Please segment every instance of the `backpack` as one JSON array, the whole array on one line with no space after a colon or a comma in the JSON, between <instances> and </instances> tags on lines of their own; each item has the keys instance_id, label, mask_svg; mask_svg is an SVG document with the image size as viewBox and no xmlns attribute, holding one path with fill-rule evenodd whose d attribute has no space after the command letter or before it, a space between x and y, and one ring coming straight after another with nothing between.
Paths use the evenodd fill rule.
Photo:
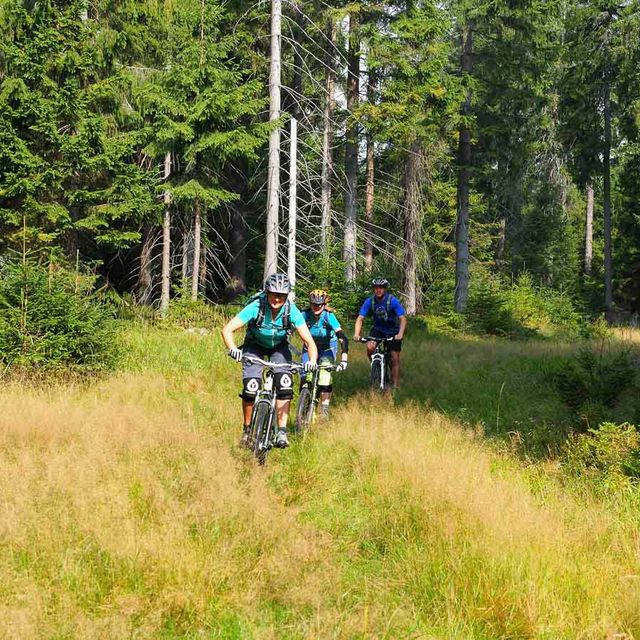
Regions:
<instances>
[{"instance_id":1,"label":"backpack","mask_svg":"<svg viewBox=\"0 0 640 640\"><path fill-rule=\"evenodd\" d=\"M392 295L390 293L386 293L384 303L385 301L385 313L386 317L384 318L385 322L390 320L391 302ZM375 319L375 297L373 294L370 299L371 303L371 312Z\"/></svg>"},{"instance_id":2,"label":"backpack","mask_svg":"<svg viewBox=\"0 0 640 640\"><path fill-rule=\"evenodd\" d=\"M331 339L330 338L333 328L329 321L329 313L325 308L322 312L322 316L324 327L327 333L327 339ZM304 313L305 321L309 330L315 323L315 318L311 309L307 308Z\"/></svg>"},{"instance_id":3,"label":"backpack","mask_svg":"<svg viewBox=\"0 0 640 640\"><path fill-rule=\"evenodd\" d=\"M260 291L249 299L247 306L259 299L259 308L257 317L249 322L249 328L259 328L263 326L265 320L267 307L267 296L265 291ZM291 310L291 304L288 297L283 307L282 328L290 335L292 328L290 316Z\"/></svg>"}]
</instances>

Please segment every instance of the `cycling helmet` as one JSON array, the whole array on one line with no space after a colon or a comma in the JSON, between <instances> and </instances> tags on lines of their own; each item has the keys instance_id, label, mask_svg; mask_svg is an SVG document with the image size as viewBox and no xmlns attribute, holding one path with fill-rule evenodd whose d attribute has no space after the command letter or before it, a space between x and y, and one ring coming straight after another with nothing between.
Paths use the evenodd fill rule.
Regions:
<instances>
[{"instance_id":1,"label":"cycling helmet","mask_svg":"<svg viewBox=\"0 0 640 640\"><path fill-rule=\"evenodd\" d=\"M309 295L309 299L311 304L326 304L329 298L328 294L325 290L319 289L313 289Z\"/></svg>"},{"instance_id":2,"label":"cycling helmet","mask_svg":"<svg viewBox=\"0 0 640 640\"><path fill-rule=\"evenodd\" d=\"M388 288L389 286L389 281L385 278L381 277L377 277L372 280L372 286L375 287L381 287Z\"/></svg>"},{"instance_id":3,"label":"cycling helmet","mask_svg":"<svg viewBox=\"0 0 640 640\"><path fill-rule=\"evenodd\" d=\"M264 288L266 292L273 293L289 294L291 287L289 279L287 275L283 273L274 273L267 277L264 284Z\"/></svg>"}]
</instances>

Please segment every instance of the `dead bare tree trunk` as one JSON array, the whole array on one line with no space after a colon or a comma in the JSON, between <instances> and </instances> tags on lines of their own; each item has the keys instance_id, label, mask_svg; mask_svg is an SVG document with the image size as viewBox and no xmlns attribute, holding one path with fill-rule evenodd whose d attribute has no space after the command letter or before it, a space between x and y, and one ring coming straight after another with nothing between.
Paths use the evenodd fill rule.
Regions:
<instances>
[{"instance_id":1,"label":"dead bare tree trunk","mask_svg":"<svg viewBox=\"0 0 640 640\"><path fill-rule=\"evenodd\" d=\"M611 172L610 168L611 160L611 118L612 120L609 77L607 72L604 88L604 138L603 161L603 207L604 257L605 299L605 314L608 322L612 323L614 319L613 302L613 275L612 252L612 227L611 204Z\"/></svg>"},{"instance_id":2,"label":"dead bare tree trunk","mask_svg":"<svg viewBox=\"0 0 640 640\"><path fill-rule=\"evenodd\" d=\"M457 195L458 210L456 225L456 284L454 298L454 304L456 312L463 312L467 304L469 288L469 230L470 208L469 196L470 192L471 162L471 131L467 122L464 118L459 133L458 161L459 169ZM472 73L473 36L473 23L468 21L464 29L462 41L462 69L463 75L468 76ZM463 117L468 118L471 112L472 89L468 88L462 111Z\"/></svg>"},{"instance_id":3,"label":"dead bare tree trunk","mask_svg":"<svg viewBox=\"0 0 640 640\"><path fill-rule=\"evenodd\" d=\"M406 311L408 315L415 315L420 308L421 304L420 288L417 282L417 250L420 242L422 213L421 206L420 188L423 166L421 141L417 139L413 142L406 161L405 178L405 198L404 207L405 211L404 230L403 288L406 302Z\"/></svg>"},{"instance_id":4,"label":"dead bare tree trunk","mask_svg":"<svg viewBox=\"0 0 640 640\"><path fill-rule=\"evenodd\" d=\"M278 270L279 213L280 197L280 128L274 126L269 139L266 237L264 268L264 278ZM271 52L269 85L270 91L270 109L269 120L272 125L280 118L281 98L281 0L271 0Z\"/></svg>"},{"instance_id":5,"label":"dead bare tree trunk","mask_svg":"<svg viewBox=\"0 0 640 640\"><path fill-rule=\"evenodd\" d=\"M375 164L375 157L374 153L375 149L373 137L370 132L367 132L367 153L366 176L365 201L364 224L364 268L366 273L371 274L373 263L373 246L372 242L373 230L374 190ZM369 69L369 73L367 89L368 100L369 104L375 104L375 99L376 79L375 72Z\"/></svg>"},{"instance_id":6,"label":"dead bare tree trunk","mask_svg":"<svg viewBox=\"0 0 640 640\"><path fill-rule=\"evenodd\" d=\"M138 303L144 305L150 304L152 296L153 286L152 265L153 251L156 238L152 225L144 225L142 232L142 239L143 239L140 257L140 267L136 289L137 291Z\"/></svg>"},{"instance_id":7,"label":"dead bare tree trunk","mask_svg":"<svg viewBox=\"0 0 640 640\"><path fill-rule=\"evenodd\" d=\"M330 16L327 26L327 38L329 42L326 57L326 91L323 121L322 164L321 177L321 239L322 251L326 253L328 249L331 224L331 202L332 192L331 179L333 171L333 154L332 150L333 138L333 120L335 108L335 74L336 56L335 52L336 32L335 20Z\"/></svg>"},{"instance_id":8,"label":"dead bare tree trunk","mask_svg":"<svg viewBox=\"0 0 640 640\"><path fill-rule=\"evenodd\" d=\"M346 189L345 198L345 221L343 255L343 259L345 263L345 278L348 283L354 283L356 276L356 239L357 205L358 144L358 124L353 115L359 104L360 49L359 32L359 17L357 11L352 11L349 20L349 43L347 89L347 105L348 119L346 135L345 156Z\"/></svg>"},{"instance_id":9,"label":"dead bare tree trunk","mask_svg":"<svg viewBox=\"0 0 640 640\"><path fill-rule=\"evenodd\" d=\"M193 227L194 231L193 246L193 259L191 289L191 299L195 301L198 297L200 278L201 248L201 220L200 201L196 199L194 209L194 222Z\"/></svg>"},{"instance_id":10,"label":"dead bare tree trunk","mask_svg":"<svg viewBox=\"0 0 640 640\"><path fill-rule=\"evenodd\" d=\"M166 188L163 195L164 207L163 234L162 265L161 278L162 285L161 290L160 310L162 315L166 315L169 307L171 276L171 212L170 208L171 202L171 194L169 188ZM171 173L171 153L170 151L165 154L164 171L164 180L167 181Z\"/></svg>"},{"instance_id":11,"label":"dead bare tree trunk","mask_svg":"<svg viewBox=\"0 0 640 640\"><path fill-rule=\"evenodd\" d=\"M594 193L593 184L589 183L586 187L587 202L586 207L585 235L584 256L584 273L590 276L592 269L593 243L593 229L594 207Z\"/></svg>"}]
</instances>

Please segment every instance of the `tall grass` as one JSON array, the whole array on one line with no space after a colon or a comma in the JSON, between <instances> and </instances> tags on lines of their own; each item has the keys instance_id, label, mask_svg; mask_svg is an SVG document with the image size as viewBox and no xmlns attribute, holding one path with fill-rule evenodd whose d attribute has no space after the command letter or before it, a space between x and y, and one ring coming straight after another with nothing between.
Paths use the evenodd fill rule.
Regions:
<instances>
[{"instance_id":1,"label":"tall grass","mask_svg":"<svg viewBox=\"0 0 640 640\"><path fill-rule=\"evenodd\" d=\"M284 452L274 451L265 470L237 447L239 371L224 354L218 337L139 328L126 333L127 370L91 387L67 385L32 388L9 385L0 390L0 637L17 638L546 638L640 638L639 523L636 493L614 496L606 504L562 487L552 465L523 466L436 408L409 402L408 393L417 383L410 374L399 405L358 393L335 407L333 420ZM366 370L361 352L355 352L354 365L342 380L342 389L357 387ZM433 343L416 351L447 359L446 345ZM497 345L491 347L497 361L526 355ZM475 367L487 354L469 352Z\"/></svg>"}]
</instances>

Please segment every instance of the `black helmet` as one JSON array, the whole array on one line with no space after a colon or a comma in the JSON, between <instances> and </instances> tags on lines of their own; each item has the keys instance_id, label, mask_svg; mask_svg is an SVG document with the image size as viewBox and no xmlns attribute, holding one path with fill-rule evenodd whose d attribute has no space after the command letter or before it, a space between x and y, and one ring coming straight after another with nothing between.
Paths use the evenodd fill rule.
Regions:
<instances>
[{"instance_id":1,"label":"black helmet","mask_svg":"<svg viewBox=\"0 0 640 640\"><path fill-rule=\"evenodd\" d=\"M385 278L381 277L377 277L372 280L372 286L375 287L381 287L388 288L389 286L389 281Z\"/></svg>"},{"instance_id":2,"label":"black helmet","mask_svg":"<svg viewBox=\"0 0 640 640\"><path fill-rule=\"evenodd\" d=\"M287 275L283 273L274 273L267 277L264 284L264 288L266 292L274 293L289 294L291 288L289 279Z\"/></svg>"}]
</instances>

